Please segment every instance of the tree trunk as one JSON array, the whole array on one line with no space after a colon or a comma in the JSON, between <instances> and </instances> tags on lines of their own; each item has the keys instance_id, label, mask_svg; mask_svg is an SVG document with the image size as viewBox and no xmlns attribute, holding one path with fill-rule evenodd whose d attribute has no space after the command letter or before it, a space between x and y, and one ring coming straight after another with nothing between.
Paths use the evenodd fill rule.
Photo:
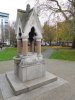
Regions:
<instances>
[{"instance_id":1,"label":"tree trunk","mask_svg":"<svg viewBox=\"0 0 75 100\"><path fill-rule=\"evenodd\" d=\"M50 41L49 44L49 46L51 46L51 42L53 41Z\"/></svg>"},{"instance_id":2,"label":"tree trunk","mask_svg":"<svg viewBox=\"0 0 75 100\"><path fill-rule=\"evenodd\" d=\"M72 48L74 48L75 50L75 39L74 37L72 44Z\"/></svg>"}]
</instances>

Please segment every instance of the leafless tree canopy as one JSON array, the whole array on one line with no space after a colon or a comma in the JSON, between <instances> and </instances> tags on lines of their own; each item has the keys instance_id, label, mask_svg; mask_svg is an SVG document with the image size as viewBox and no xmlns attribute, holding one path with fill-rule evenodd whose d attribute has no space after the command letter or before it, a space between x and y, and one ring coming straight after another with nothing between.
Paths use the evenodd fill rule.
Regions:
<instances>
[{"instance_id":1,"label":"leafless tree canopy","mask_svg":"<svg viewBox=\"0 0 75 100\"><path fill-rule=\"evenodd\" d=\"M40 3L40 0L35 0L37 1L36 5L37 3L37 7L38 13L40 11L44 12L42 11L48 11L49 9L50 15L53 14L62 13L62 14L66 20L69 20L71 17L75 17L75 0L69 0L67 1L66 6L67 7L62 7L66 4L64 4L61 5L59 2L59 0L44 0L44 2ZM62 2L63 2L63 1L62 0Z\"/></svg>"}]
</instances>

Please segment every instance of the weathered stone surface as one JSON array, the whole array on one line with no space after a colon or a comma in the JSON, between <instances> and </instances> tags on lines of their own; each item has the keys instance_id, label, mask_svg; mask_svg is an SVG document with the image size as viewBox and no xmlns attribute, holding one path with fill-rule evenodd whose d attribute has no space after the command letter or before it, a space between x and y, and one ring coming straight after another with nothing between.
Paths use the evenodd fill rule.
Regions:
<instances>
[{"instance_id":1,"label":"weathered stone surface","mask_svg":"<svg viewBox=\"0 0 75 100\"><path fill-rule=\"evenodd\" d=\"M17 75L19 79L23 82L27 82L26 81L38 78L44 76L45 72L44 60L43 59L42 55L37 56L37 54L35 53L28 53L28 55L26 56L21 55L20 58L17 58L13 59L16 61L14 61L15 65L14 63L15 67L14 65L14 71L15 75ZM20 62L21 63L17 64L15 63L18 62L19 60L20 59Z\"/></svg>"},{"instance_id":2,"label":"weathered stone surface","mask_svg":"<svg viewBox=\"0 0 75 100\"><path fill-rule=\"evenodd\" d=\"M26 67L22 66L18 67L17 71L18 69L18 73L16 74L22 82L26 82L26 81L38 78L44 76L45 72L45 66L44 65L40 63L41 64L33 64L29 66ZM16 65L16 67L17 67L17 66Z\"/></svg>"},{"instance_id":3,"label":"weathered stone surface","mask_svg":"<svg viewBox=\"0 0 75 100\"><path fill-rule=\"evenodd\" d=\"M0 100L3 100L1 89L0 90Z\"/></svg>"},{"instance_id":4,"label":"weathered stone surface","mask_svg":"<svg viewBox=\"0 0 75 100\"><path fill-rule=\"evenodd\" d=\"M38 88L42 86L53 82L57 80L57 77L54 75L48 72L46 72L46 73L43 77L39 78L29 81L24 82L20 81L16 75L15 76L14 72L9 72L5 74L7 75L6 76L9 82L9 83L13 90L16 96L17 95L18 95L22 93L27 92L36 88Z\"/></svg>"},{"instance_id":5,"label":"weathered stone surface","mask_svg":"<svg viewBox=\"0 0 75 100\"><path fill-rule=\"evenodd\" d=\"M18 71L19 75L19 79L23 82L34 79L44 76L45 72L45 69L43 65L41 64L34 64L28 67L19 67L19 73Z\"/></svg>"},{"instance_id":6,"label":"weathered stone surface","mask_svg":"<svg viewBox=\"0 0 75 100\"><path fill-rule=\"evenodd\" d=\"M14 94L11 88L10 87L10 86L5 76L5 74L1 74L0 77L0 87L3 99L4 100L6 99L14 96Z\"/></svg>"},{"instance_id":7,"label":"weathered stone surface","mask_svg":"<svg viewBox=\"0 0 75 100\"><path fill-rule=\"evenodd\" d=\"M70 98L71 91L70 90L70 86L67 81L64 80L58 77L57 81L55 81L51 83L50 83L47 85L45 85L36 89L33 90L17 96L14 95L12 89L11 91L11 87L10 87L6 78L4 74L0 75L0 86L3 98L3 100L72 100L68 98Z\"/></svg>"},{"instance_id":8,"label":"weathered stone surface","mask_svg":"<svg viewBox=\"0 0 75 100\"><path fill-rule=\"evenodd\" d=\"M43 77L45 74L45 69L43 65L41 64L37 64L39 65L28 67L27 70L27 80L30 80L35 79L41 77Z\"/></svg>"}]
</instances>

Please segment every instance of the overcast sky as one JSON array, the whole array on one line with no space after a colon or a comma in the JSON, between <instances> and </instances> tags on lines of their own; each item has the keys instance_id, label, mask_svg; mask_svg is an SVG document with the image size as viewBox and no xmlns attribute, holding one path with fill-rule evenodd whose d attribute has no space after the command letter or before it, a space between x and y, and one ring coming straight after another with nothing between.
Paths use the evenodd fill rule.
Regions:
<instances>
[{"instance_id":1,"label":"overcast sky","mask_svg":"<svg viewBox=\"0 0 75 100\"><path fill-rule=\"evenodd\" d=\"M5 12L10 14L10 18L9 16L10 21L12 21L16 19L16 15L17 9L24 9L25 10L26 9L26 5L29 3L31 6L32 8L34 6L35 2L35 0L0 0L0 12ZM59 0L61 3L61 1L64 2L67 0Z\"/></svg>"}]
</instances>

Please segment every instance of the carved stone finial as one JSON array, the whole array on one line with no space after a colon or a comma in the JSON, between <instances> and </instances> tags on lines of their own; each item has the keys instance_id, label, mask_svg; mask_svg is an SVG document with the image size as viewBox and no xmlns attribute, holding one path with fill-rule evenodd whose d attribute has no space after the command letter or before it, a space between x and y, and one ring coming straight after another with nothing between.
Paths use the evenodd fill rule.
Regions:
<instances>
[{"instance_id":1,"label":"carved stone finial","mask_svg":"<svg viewBox=\"0 0 75 100\"><path fill-rule=\"evenodd\" d=\"M30 11L30 6L31 5L27 4L26 9L27 12Z\"/></svg>"}]
</instances>

